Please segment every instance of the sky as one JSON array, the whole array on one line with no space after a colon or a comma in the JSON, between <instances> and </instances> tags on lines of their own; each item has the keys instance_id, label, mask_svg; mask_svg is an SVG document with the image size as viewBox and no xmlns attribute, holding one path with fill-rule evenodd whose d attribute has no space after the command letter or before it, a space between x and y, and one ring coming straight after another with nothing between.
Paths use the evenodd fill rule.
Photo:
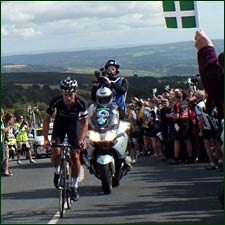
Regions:
<instances>
[{"instance_id":1,"label":"sky","mask_svg":"<svg viewBox=\"0 0 225 225\"><path fill-rule=\"evenodd\" d=\"M61 1L5 1L1 1L1 56L25 53L51 52L60 51L67 51L87 49L134 46L141 45L167 43L185 41L193 41L193 46L195 32L199 28L183 29L166 29L164 20L161 1ZM224 1L197 1L200 27L212 39L224 39Z\"/></svg>"}]
</instances>

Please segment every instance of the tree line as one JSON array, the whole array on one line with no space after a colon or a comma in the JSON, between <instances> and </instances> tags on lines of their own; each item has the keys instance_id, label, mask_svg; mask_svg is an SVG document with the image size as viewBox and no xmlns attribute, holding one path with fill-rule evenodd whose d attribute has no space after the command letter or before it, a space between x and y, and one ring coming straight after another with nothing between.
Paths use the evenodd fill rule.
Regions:
<instances>
[{"instance_id":1,"label":"tree line","mask_svg":"<svg viewBox=\"0 0 225 225\"><path fill-rule=\"evenodd\" d=\"M60 81L68 76L77 80L79 86L78 93L84 97L87 101L88 105L92 103L91 98L91 86L95 79L94 75L90 74L61 73L60 73L3 73L1 81L2 81L2 107L7 111L12 113L16 115L19 114L27 115L27 106L38 106L38 117L42 117L44 113L51 98L56 95L60 94L59 85ZM151 77L140 77L137 75L130 77L126 77L129 82L129 88L127 96L128 103L130 99L135 96L145 99L152 96L152 89L157 87L158 93L164 92L165 86L168 85L173 88L181 87L187 88L188 86L187 82L186 82L189 77L175 76L157 78Z\"/></svg>"}]
</instances>

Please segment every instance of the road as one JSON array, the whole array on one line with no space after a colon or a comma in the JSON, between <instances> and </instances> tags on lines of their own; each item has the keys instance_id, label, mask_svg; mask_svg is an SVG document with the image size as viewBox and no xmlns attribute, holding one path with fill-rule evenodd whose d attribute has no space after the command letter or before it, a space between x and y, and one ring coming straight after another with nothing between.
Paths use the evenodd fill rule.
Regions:
<instances>
[{"instance_id":1,"label":"road","mask_svg":"<svg viewBox=\"0 0 225 225\"><path fill-rule=\"evenodd\" d=\"M85 179L81 182L79 192L81 196L79 202L74 202L71 209L66 211L63 218L59 220L58 213L58 206L57 191L53 187L52 181L53 171L49 158L38 159L38 165L28 164L28 160L24 160L25 165L21 166L17 165L15 161L11 161L11 169L14 175L11 177L1 177L1 224L52 224L56 223L61 224L109 224L124 223L122 224L158 223L165 224L170 223L174 224L178 223L199 224L224 224L224 211L217 199L217 193L219 185L223 177L223 173L219 173L217 170L211 171L204 170L206 163L202 163L171 165L159 158L147 156L140 156L132 171L128 175L123 178L119 187L113 188L112 195L104 195L101 190L100 182L84 168L84 173Z\"/></svg>"}]
</instances>

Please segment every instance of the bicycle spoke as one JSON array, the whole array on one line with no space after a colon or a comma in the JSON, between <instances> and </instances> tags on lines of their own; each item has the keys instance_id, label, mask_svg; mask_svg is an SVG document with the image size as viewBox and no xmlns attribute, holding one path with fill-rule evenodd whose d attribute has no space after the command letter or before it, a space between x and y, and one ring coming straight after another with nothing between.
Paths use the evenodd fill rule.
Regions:
<instances>
[{"instance_id":1,"label":"bicycle spoke","mask_svg":"<svg viewBox=\"0 0 225 225\"><path fill-rule=\"evenodd\" d=\"M66 194L67 206L69 210L71 206L71 193L70 186L71 176L70 167L66 167Z\"/></svg>"},{"instance_id":2,"label":"bicycle spoke","mask_svg":"<svg viewBox=\"0 0 225 225\"><path fill-rule=\"evenodd\" d=\"M64 211L65 197L65 193L64 189L59 189L59 208L60 218L64 217L63 216Z\"/></svg>"},{"instance_id":3,"label":"bicycle spoke","mask_svg":"<svg viewBox=\"0 0 225 225\"><path fill-rule=\"evenodd\" d=\"M60 173L59 190L59 207L60 217L62 218L64 210L64 207L66 195L66 173L65 166L65 162L63 162L65 161L61 162Z\"/></svg>"}]
</instances>

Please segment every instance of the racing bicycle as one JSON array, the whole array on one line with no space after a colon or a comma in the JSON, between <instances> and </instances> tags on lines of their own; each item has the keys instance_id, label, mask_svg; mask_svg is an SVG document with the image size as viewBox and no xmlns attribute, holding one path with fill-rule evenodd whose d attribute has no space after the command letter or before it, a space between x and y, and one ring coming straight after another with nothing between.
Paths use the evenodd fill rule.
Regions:
<instances>
[{"instance_id":1,"label":"racing bicycle","mask_svg":"<svg viewBox=\"0 0 225 225\"><path fill-rule=\"evenodd\" d=\"M60 154L61 160L60 164L59 183L59 214L61 219L63 216L65 206L65 202L67 204L67 208L70 209L71 205L71 190L70 186L71 182L71 158L70 151L71 147L66 141L66 137L65 140L62 144L53 144L52 147L60 147L61 149L61 156Z\"/></svg>"}]
</instances>

